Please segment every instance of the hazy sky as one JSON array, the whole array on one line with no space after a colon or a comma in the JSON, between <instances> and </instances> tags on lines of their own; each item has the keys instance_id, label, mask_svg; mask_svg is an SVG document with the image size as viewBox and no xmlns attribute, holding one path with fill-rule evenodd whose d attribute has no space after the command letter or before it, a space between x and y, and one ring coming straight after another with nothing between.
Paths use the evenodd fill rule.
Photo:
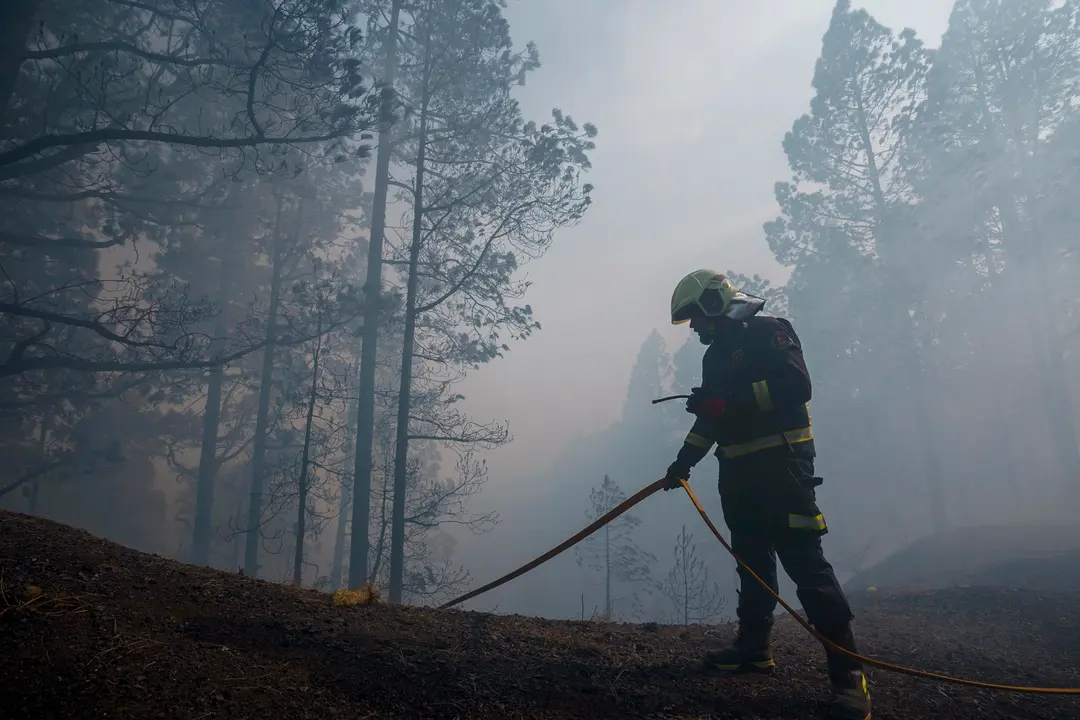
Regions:
<instances>
[{"instance_id":1,"label":"hazy sky","mask_svg":"<svg viewBox=\"0 0 1080 720\"><path fill-rule=\"evenodd\" d=\"M548 254L527 268L534 285L527 296L544 329L468 380L464 390L476 419L508 418L515 441L490 455L493 494L511 488L523 462L538 470L572 438L608 426L619 414L633 357L651 328L659 328L672 346L685 340L686 327L671 328L666 315L671 291L683 274L699 267L730 268L784 282L787 272L773 260L760 226L775 215L773 183L789 176L780 141L797 116L809 109L813 68L833 5L833 0L771 0L767 3L698 0L511 0L508 14L516 42L536 41L543 63L519 94L528 115L542 121L553 106L600 129L589 180L596 185L594 204L578 227L561 231ZM929 46L936 46L946 25L952 0L872 0L858 4L894 30L912 26Z\"/></svg>"}]
</instances>

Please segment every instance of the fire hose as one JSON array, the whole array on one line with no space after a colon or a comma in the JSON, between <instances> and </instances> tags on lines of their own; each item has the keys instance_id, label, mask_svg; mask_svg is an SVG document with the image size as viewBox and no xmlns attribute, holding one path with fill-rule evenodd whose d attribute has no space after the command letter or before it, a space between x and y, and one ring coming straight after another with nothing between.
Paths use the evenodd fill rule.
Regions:
<instances>
[{"instance_id":1,"label":"fire hose","mask_svg":"<svg viewBox=\"0 0 1080 720\"><path fill-rule=\"evenodd\" d=\"M990 690L1049 695L1080 695L1080 688L1055 688L1008 685L971 680L902 666L879 660L842 648L821 634L788 603L742 561L713 523L686 480L680 480L681 485L708 528L736 563L764 588L795 621L831 652L852 658L865 665L893 673ZM450 608L500 586L526 573L569 549L641 502L664 488L667 480L661 479L643 488L580 531L555 547L519 568L487 584L443 604L440 608ZM690 397L687 395L675 395L651 401L655 403Z\"/></svg>"}]
</instances>

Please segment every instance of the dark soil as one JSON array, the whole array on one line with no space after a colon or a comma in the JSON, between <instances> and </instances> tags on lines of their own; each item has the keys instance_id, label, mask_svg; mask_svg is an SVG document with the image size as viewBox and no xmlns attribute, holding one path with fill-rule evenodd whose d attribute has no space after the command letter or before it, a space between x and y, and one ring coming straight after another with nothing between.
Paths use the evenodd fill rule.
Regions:
<instances>
[{"instance_id":1,"label":"dark soil","mask_svg":"<svg viewBox=\"0 0 1080 720\"><path fill-rule=\"evenodd\" d=\"M827 696L821 648L788 618L778 622L776 650L779 667L774 676L731 679L703 674L696 665L702 653L730 641L732 626L675 627L574 622L380 605L348 608L332 607L328 595L191 566L137 552L45 520L0 511L0 568L4 592L0 605L0 716L7 718L182 718L186 720L341 718L695 718L798 719L823 717ZM1004 683L1080 687L1080 615L1075 594L982 588L916 593L882 592L854 597L862 647L875 657L960 676ZM1080 718L1080 698L995 693L875 671L871 675L876 720Z\"/></svg>"},{"instance_id":2,"label":"dark soil","mask_svg":"<svg viewBox=\"0 0 1080 720\"><path fill-rule=\"evenodd\" d=\"M957 586L1024 587L1080 593L1080 529L1075 526L1035 525L1004 525L964 527L921 538L850 579L846 586L862 590L873 585L878 588L939 589Z\"/></svg>"}]
</instances>

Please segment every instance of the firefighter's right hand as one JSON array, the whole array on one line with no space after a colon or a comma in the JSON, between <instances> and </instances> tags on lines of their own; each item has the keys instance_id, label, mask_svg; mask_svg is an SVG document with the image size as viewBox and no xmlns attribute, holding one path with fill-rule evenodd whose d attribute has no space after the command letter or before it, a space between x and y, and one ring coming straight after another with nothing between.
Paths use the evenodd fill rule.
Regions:
<instances>
[{"instance_id":1,"label":"firefighter's right hand","mask_svg":"<svg viewBox=\"0 0 1080 720\"><path fill-rule=\"evenodd\" d=\"M663 489L666 491L681 488L681 484L680 480L689 480L690 469L676 461L669 466L665 475Z\"/></svg>"},{"instance_id":2,"label":"firefighter's right hand","mask_svg":"<svg viewBox=\"0 0 1080 720\"><path fill-rule=\"evenodd\" d=\"M693 387L691 391L691 395L686 402L686 411L696 416L716 421L721 419L727 413L730 393L710 390L700 387Z\"/></svg>"}]
</instances>

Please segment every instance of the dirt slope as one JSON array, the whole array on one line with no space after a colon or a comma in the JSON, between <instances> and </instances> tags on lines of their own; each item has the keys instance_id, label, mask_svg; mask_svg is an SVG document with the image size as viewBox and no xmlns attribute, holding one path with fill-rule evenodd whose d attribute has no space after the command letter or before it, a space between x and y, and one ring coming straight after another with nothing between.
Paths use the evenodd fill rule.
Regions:
<instances>
[{"instance_id":1,"label":"dirt slope","mask_svg":"<svg viewBox=\"0 0 1080 720\"><path fill-rule=\"evenodd\" d=\"M936 589L955 586L1036 587L1045 590L1080 592L1080 528L1073 526L1004 525L959 528L919 539L850 579L846 587L862 589L872 586L882 589L894 587Z\"/></svg>"},{"instance_id":2,"label":"dirt slope","mask_svg":"<svg viewBox=\"0 0 1080 720\"><path fill-rule=\"evenodd\" d=\"M791 621L779 622L777 651L780 668L772 678L722 679L700 673L694 665L702 652L730 640L731 626L682 628L549 621L520 617L396 607L333 608L327 596L148 556L44 520L0 512L0 562L5 597L0 601L0 715L6 718L181 718L189 720L260 718L692 718L799 719L821 717L826 696L820 649ZM987 588L858 597L859 629L865 648L878 657L987 680L1080 687L1080 623L1075 596ZM875 672L872 677L877 719L951 719L1080 718L1080 700L990 693ZM41 587L40 598L20 607L28 586Z\"/></svg>"}]
</instances>

